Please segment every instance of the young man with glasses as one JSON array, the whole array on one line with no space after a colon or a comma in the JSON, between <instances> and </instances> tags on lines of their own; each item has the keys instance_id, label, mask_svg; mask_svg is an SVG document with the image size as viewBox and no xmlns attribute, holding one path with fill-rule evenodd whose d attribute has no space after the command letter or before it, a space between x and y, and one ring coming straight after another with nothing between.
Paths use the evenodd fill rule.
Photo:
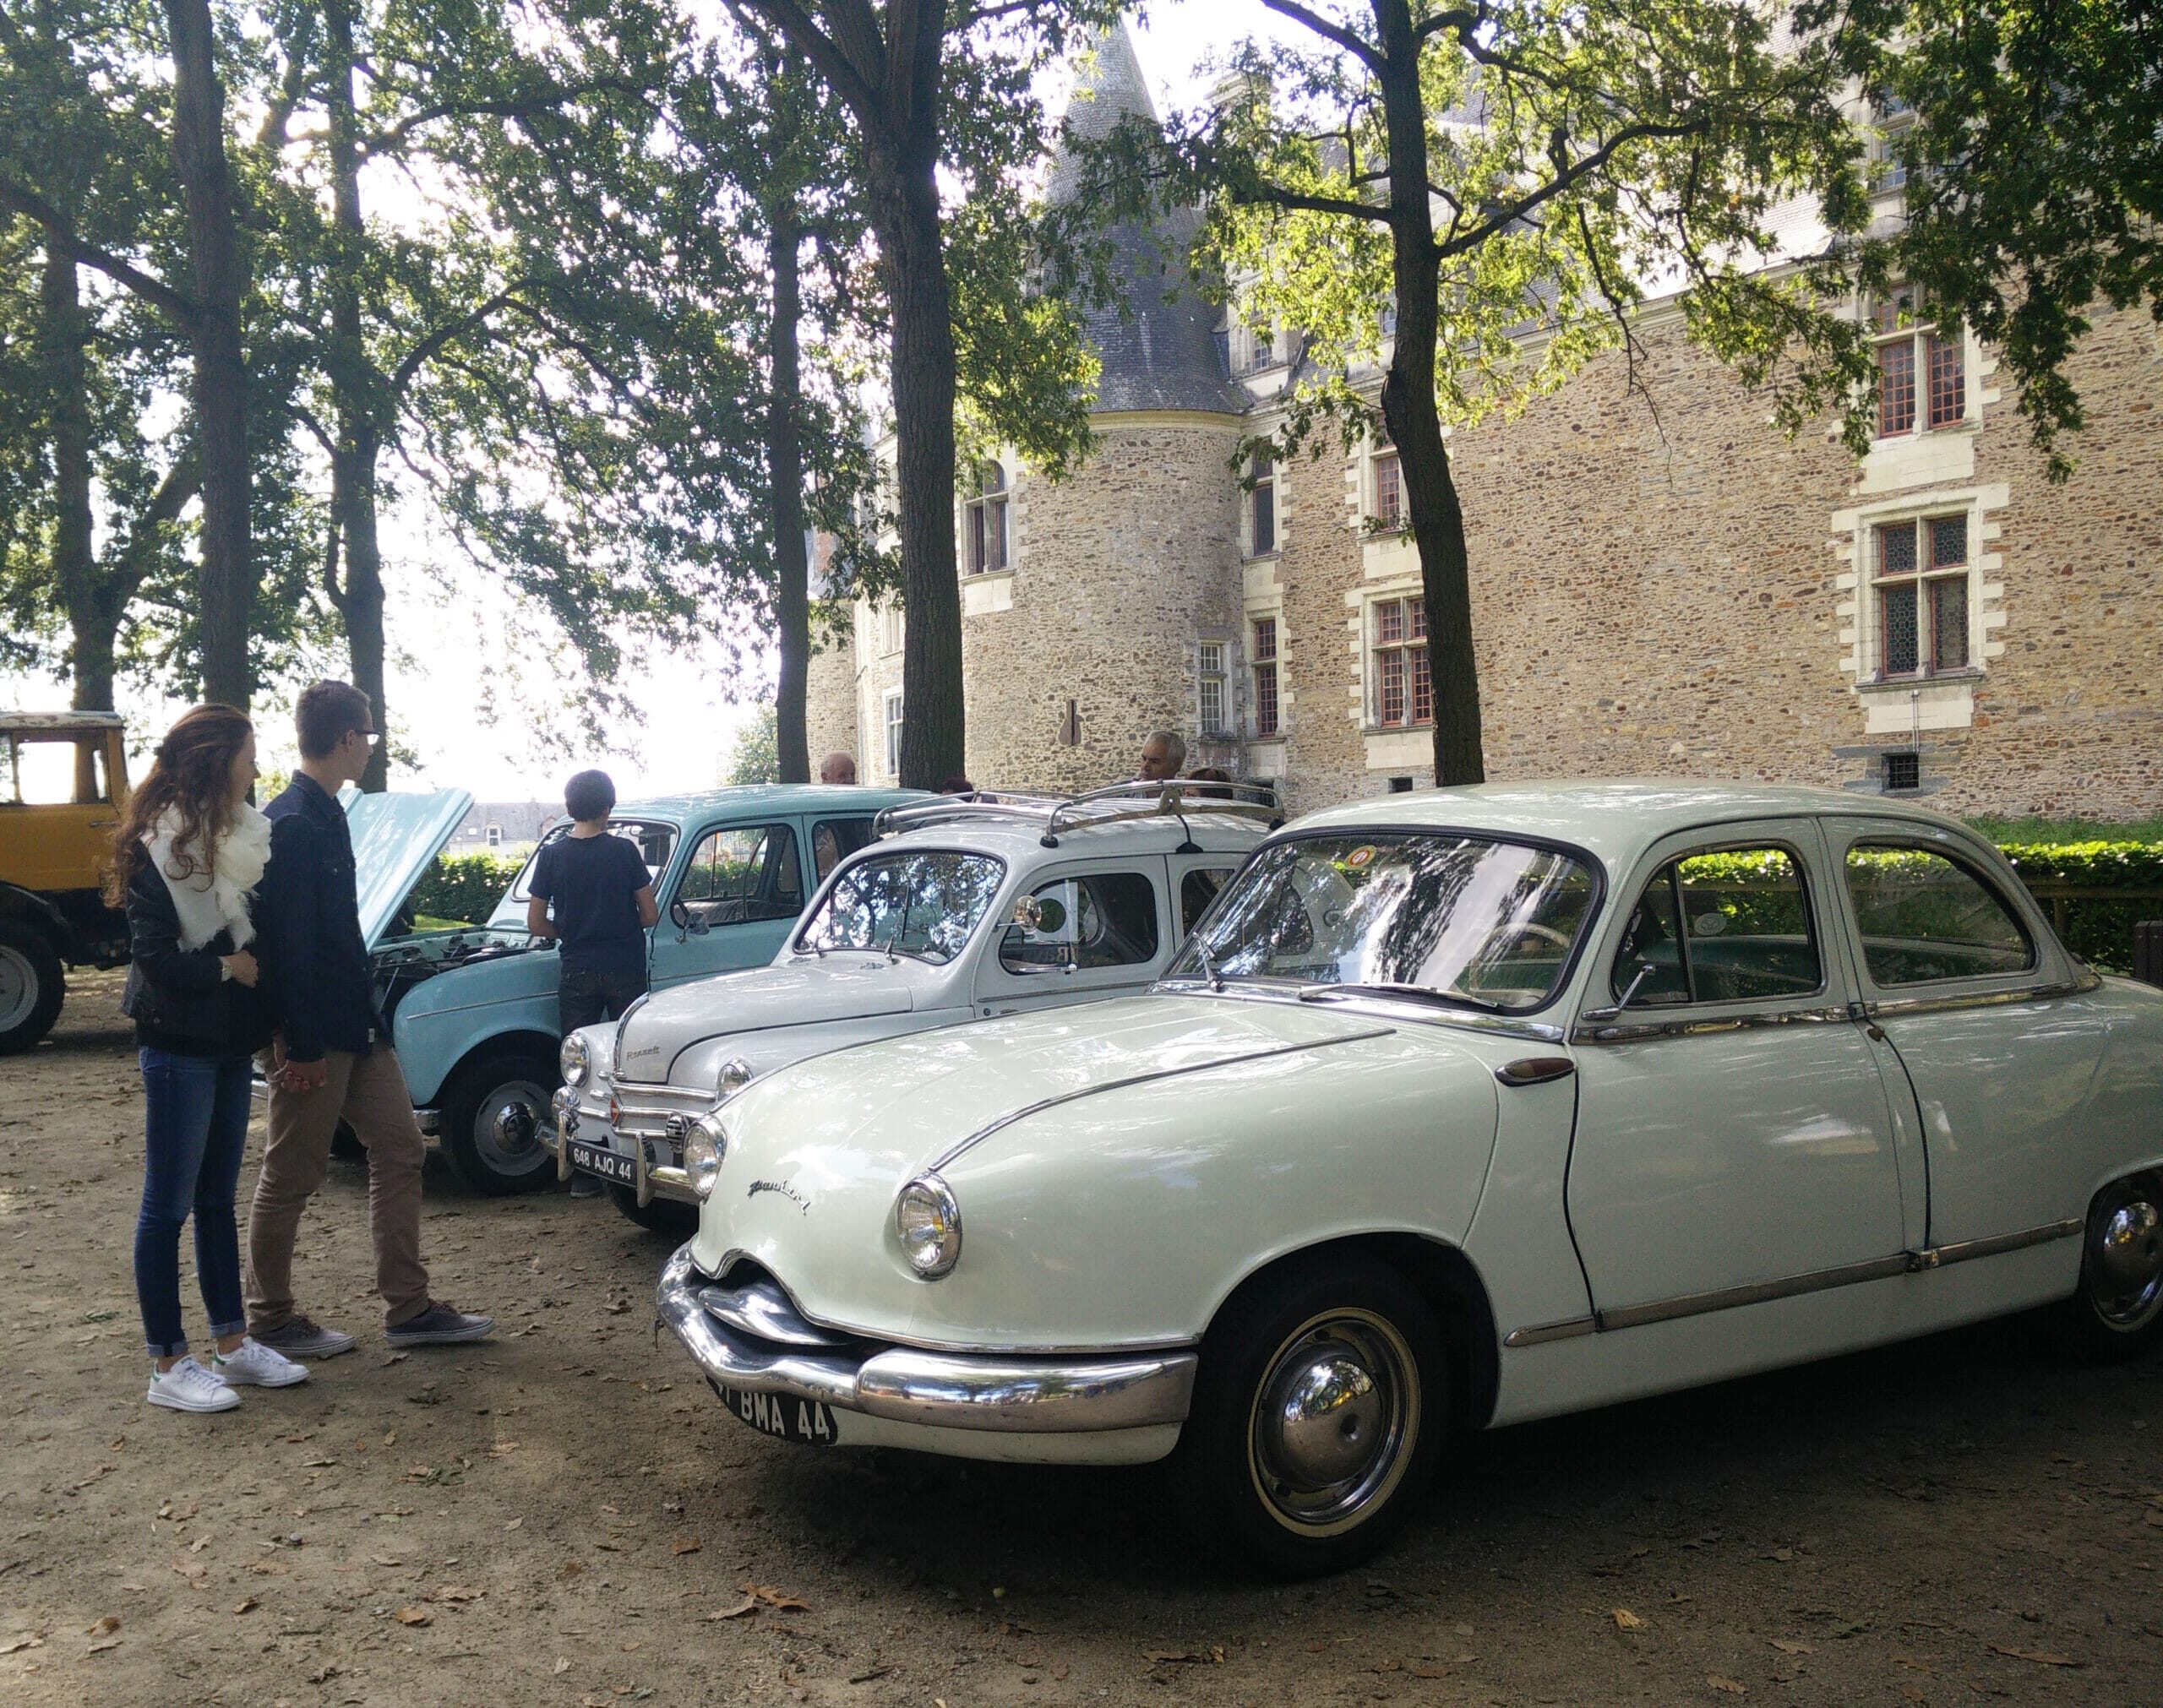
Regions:
<instances>
[{"instance_id":1,"label":"young man with glasses","mask_svg":"<svg viewBox=\"0 0 2163 1708\"><path fill-rule=\"evenodd\" d=\"M477 1341L493 1331L493 1321L432 1299L419 1254L423 1141L385 1022L375 1004L372 967L359 925L354 853L338 790L359 780L379 738L368 696L347 683L318 681L302 693L296 711L301 760L290 786L264 810L272 822L271 850L258 903L258 952L278 1030L270 1056L269 1135L249 1219L246 1281L248 1327L257 1340L289 1355L324 1358L353 1349L353 1336L319 1325L296 1309L291 1272L298 1223L327 1169L331 1143L341 1119L351 1127L368 1153L370 1231L388 1341L394 1348Z\"/></svg>"}]
</instances>

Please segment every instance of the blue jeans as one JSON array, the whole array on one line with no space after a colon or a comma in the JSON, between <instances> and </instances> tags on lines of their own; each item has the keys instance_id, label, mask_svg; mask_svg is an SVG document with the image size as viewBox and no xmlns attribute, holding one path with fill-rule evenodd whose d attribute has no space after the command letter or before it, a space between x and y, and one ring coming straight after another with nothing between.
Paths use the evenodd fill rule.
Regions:
<instances>
[{"instance_id":1,"label":"blue jeans","mask_svg":"<svg viewBox=\"0 0 2163 1708\"><path fill-rule=\"evenodd\" d=\"M177 1244L182 1227L193 1213L198 1277L213 1337L239 1334L246 1326L233 1202L250 1113L250 1058L193 1057L145 1047L139 1051L146 1104L146 1171L134 1241L134 1270L148 1351L153 1357L179 1357L189 1349L182 1325Z\"/></svg>"}]
</instances>

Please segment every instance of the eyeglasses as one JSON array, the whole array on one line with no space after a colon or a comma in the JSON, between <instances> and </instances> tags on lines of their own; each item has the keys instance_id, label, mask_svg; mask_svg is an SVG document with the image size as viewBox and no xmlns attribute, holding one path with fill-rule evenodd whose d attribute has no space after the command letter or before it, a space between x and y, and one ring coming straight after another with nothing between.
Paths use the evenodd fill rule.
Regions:
<instances>
[{"instance_id":1,"label":"eyeglasses","mask_svg":"<svg viewBox=\"0 0 2163 1708\"><path fill-rule=\"evenodd\" d=\"M379 743L382 738L382 732L373 730L355 730L348 732L349 735L356 737L372 745Z\"/></svg>"}]
</instances>

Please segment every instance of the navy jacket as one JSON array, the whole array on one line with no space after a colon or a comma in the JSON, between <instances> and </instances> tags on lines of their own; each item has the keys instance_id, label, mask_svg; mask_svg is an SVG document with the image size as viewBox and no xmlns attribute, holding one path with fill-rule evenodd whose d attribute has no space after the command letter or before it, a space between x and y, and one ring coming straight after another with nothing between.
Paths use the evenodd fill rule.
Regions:
<instances>
[{"instance_id":1,"label":"navy jacket","mask_svg":"<svg viewBox=\"0 0 2163 1708\"><path fill-rule=\"evenodd\" d=\"M355 862L346 816L337 800L305 775L297 775L289 787L264 809L273 824L270 854L254 916L259 934L258 954L287 1058L300 1062L320 1061L328 1049L365 1055L373 1033L389 1033L375 1002L372 969L358 921Z\"/></svg>"}]
</instances>

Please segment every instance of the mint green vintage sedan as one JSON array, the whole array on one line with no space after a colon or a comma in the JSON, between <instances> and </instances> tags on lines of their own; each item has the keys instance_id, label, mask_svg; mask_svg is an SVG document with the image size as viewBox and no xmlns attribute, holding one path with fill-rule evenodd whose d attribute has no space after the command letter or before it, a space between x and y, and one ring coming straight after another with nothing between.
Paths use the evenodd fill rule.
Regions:
<instances>
[{"instance_id":1,"label":"mint green vintage sedan","mask_svg":"<svg viewBox=\"0 0 2163 1708\"><path fill-rule=\"evenodd\" d=\"M1813 791L1650 781L1485 787L1386 797L1317 813L1270 836L1209 911L1168 976L1146 996L944 1029L815 1057L752 1084L720 1107L690 1164L702 1220L661 1281L660 1314L740 1418L786 1439L1046 1462L1181 1461L1173 1484L1203 1537L1245 1569L1289 1575L1341 1569L1374 1551L1408 1515L1452 1436L1795 1363L2039 1305L2060 1308L2069 1335L2099 1355L2130 1355L2163 1335L2163 992L2095 975L2063 948L1997 851L1954 821L1889 800Z\"/></svg>"}]
</instances>

